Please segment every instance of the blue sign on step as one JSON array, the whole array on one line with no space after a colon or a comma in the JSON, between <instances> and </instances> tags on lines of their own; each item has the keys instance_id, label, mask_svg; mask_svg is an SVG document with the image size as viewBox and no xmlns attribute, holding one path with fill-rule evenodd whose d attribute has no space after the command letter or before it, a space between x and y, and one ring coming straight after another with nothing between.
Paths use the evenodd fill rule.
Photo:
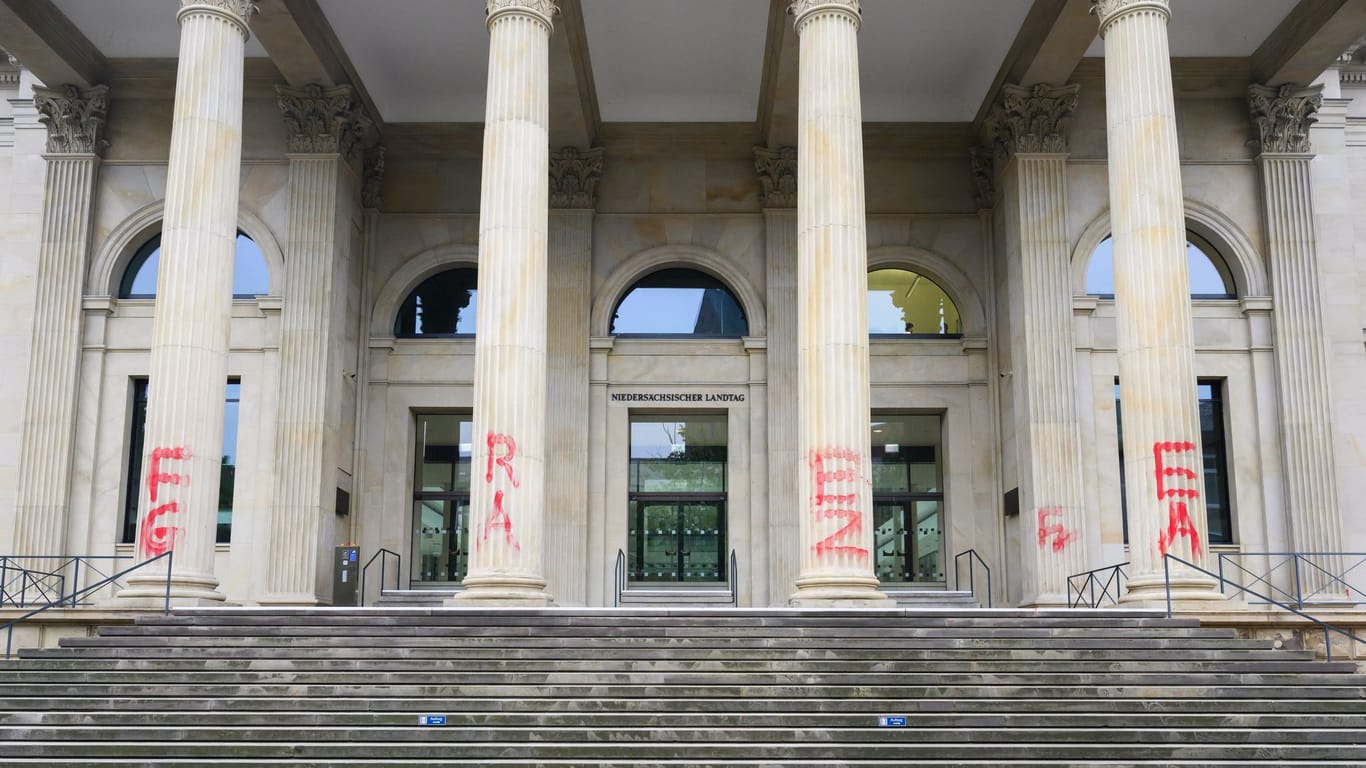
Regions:
<instances>
[{"instance_id":1,"label":"blue sign on step","mask_svg":"<svg viewBox=\"0 0 1366 768\"><path fill-rule=\"evenodd\" d=\"M418 719L419 725L432 726L446 726L446 715L420 715Z\"/></svg>"},{"instance_id":2,"label":"blue sign on step","mask_svg":"<svg viewBox=\"0 0 1366 768\"><path fill-rule=\"evenodd\" d=\"M888 727L903 728L907 726L907 718L903 716L881 716L879 719L879 727Z\"/></svg>"}]
</instances>

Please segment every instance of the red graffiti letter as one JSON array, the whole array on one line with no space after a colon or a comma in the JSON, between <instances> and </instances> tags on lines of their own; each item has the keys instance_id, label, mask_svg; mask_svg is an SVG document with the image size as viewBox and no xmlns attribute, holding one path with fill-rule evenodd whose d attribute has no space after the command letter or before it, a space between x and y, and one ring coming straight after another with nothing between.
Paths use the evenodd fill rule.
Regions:
<instances>
[{"instance_id":1,"label":"red graffiti letter","mask_svg":"<svg viewBox=\"0 0 1366 768\"><path fill-rule=\"evenodd\" d=\"M154 557L173 549L177 534L183 531L180 527L165 525L159 525L157 521L164 516L178 513L178 503L173 501L153 508L145 516L140 526L138 541L141 555L144 559Z\"/></svg>"},{"instance_id":2,"label":"red graffiti letter","mask_svg":"<svg viewBox=\"0 0 1366 768\"><path fill-rule=\"evenodd\" d=\"M184 460L190 457L189 451L183 447L169 448L159 447L152 450L149 457L149 469L146 479L148 487L150 501L156 502L158 495L158 485L163 484L180 484L188 481L188 477L173 473L164 473L160 471L160 465L163 460Z\"/></svg>"},{"instance_id":3,"label":"red graffiti letter","mask_svg":"<svg viewBox=\"0 0 1366 768\"><path fill-rule=\"evenodd\" d=\"M1194 481L1199 477L1194 470L1181 466L1167 466L1164 462L1164 453L1193 453L1196 446L1190 442L1159 442L1154 444L1155 476L1157 491L1157 498L1161 500L1168 497L1183 498L1196 498L1199 494L1195 488L1168 487L1167 478L1181 478Z\"/></svg>"},{"instance_id":4,"label":"red graffiti letter","mask_svg":"<svg viewBox=\"0 0 1366 768\"><path fill-rule=\"evenodd\" d=\"M514 475L512 464L516 451L516 445L514 440L511 436L503 434L496 434L490 430L487 437L488 456L485 481L492 483L495 463L504 469L510 482L514 488L520 486ZM505 448L505 453L501 456L495 458L495 447L500 445Z\"/></svg>"},{"instance_id":5,"label":"red graffiti letter","mask_svg":"<svg viewBox=\"0 0 1366 768\"><path fill-rule=\"evenodd\" d=\"M842 554L865 558L870 555L866 548L857 546L862 530L862 513L857 509L858 493L839 493L840 490L854 490L853 484L863 481L859 471L859 456L851 450L833 449L824 451L813 451L809 463L812 474L813 494L810 500L812 513L820 520L835 518L846 521L842 527L814 544L813 549L818 558L828 554ZM844 462L844 467L830 466L826 463ZM835 492L828 491L831 485L836 486ZM843 482L844 488L838 487Z\"/></svg>"},{"instance_id":6,"label":"red graffiti letter","mask_svg":"<svg viewBox=\"0 0 1366 768\"><path fill-rule=\"evenodd\" d=\"M495 465L503 469L512 488L519 488L519 483L515 476L512 461L516 453L516 444L511 436L490 431L487 435L486 442L488 449L485 479L486 483L493 485L495 478ZM521 550L513 531L513 523L505 508L505 491L500 489L495 491L491 510L481 526L481 532L475 541L477 547L481 541L487 541L491 532L501 528L503 534L503 540L515 550ZM504 450L503 456L495 456L497 446L502 446Z\"/></svg>"},{"instance_id":7,"label":"red graffiti letter","mask_svg":"<svg viewBox=\"0 0 1366 768\"><path fill-rule=\"evenodd\" d=\"M1054 506L1037 510L1038 536L1038 545L1042 547L1047 544L1050 537L1052 537L1052 549L1055 553L1062 552L1065 548L1075 537L1075 533L1067 530L1061 521L1064 514L1062 507ZM1050 524L1047 520L1054 517L1058 518L1058 522Z\"/></svg>"},{"instance_id":8,"label":"red graffiti letter","mask_svg":"<svg viewBox=\"0 0 1366 768\"><path fill-rule=\"evenodd\" d=\"M1197 556L1201 554L1201 541L1197 530L1189 515L1186 503L1181 501L1171 501L1169 508L1169 517L1167 529L1159 533L1159 549L1162 555L1167 554L1169 548L1179 536L1190 539L1192 553Z\"/></svg>"},{"instance_id":9,"label":"red graffiti letter","mask_svg":"<svg viewBox=\"0 0 1366 768\"><path fill-rule=\"evenodd\" d=\"M1183 499L1195 499L1199 497L1198 488L1174 487L1168 478L1196 481L1200 478L1195 470L1184 466L1169 466L1164 461L1164 454L1187 454L1188 458L1194 456L1196 445L1188 441L1168 442L1156 442L1153 448L1155 463L1156 496L1158 500L1170 499L1167 530L1159 532L1159 551L1164 555L1179 536L1190 539L1192 553L1198 556L1201 552L1201 543L1198 531L1189 514L1187 504Z\"/></svg>"}]
</instances>

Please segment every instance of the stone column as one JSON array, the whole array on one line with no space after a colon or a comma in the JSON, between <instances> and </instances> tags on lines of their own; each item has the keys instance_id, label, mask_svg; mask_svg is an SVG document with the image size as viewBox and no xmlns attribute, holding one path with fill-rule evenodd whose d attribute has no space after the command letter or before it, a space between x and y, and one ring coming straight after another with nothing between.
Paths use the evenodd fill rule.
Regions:
<instances>
[{"instance_id":1,"label":"stone column","mask_svg":"<svg viewBox=\"0 0 1366 768\"><path fill-rule=\"evenodd\" d=\"M251 0L182 0L178 17L181 33L150 368L145 448L136 553L140 560L173 550L172 593L179 603L223 601L213 570L239 191L243 97L244 48L254 4ZM163 593L163 577L139 573L119 596L122 600L154 599Z\"/></svg>"},{"instance_id":2,"label":"stone column","mask_svg":"<svg viewBox=\"0 0 1366 768\"><path fill-rule=\"evenodd\" d=\"M783 147L774 150L755 148L756 167L761 185L765 228L768 343L766 348L769 537L770 566L767 576L771 598L778 601L793 592L798 572L799 517L804 506L798 503L799 459L797 443L797 338L798 316L797 277L797 148Z\"/></svg>"},{"instance_id":3,"label":"stone column","mask_svg":"<svg viewBox=\"0 0 1366 768\"><path fill-rule=\"evenodd\" d=\"M1333 413L1328 351L1324 328L1311 176L1312 152L1308 133L1322 100L1322 87L1305 88L1289 84L1276 88L1254 85L1248 90L1253 124L1257 130L1264 208L1267 225L1267 257L1275 303L1272 316L1286 507L1292 550L1304 552L1341 552L1343 547L1332 429ZM1305 572L1307 593L1330 587L1325 580ZM1316 564L1336 572L1332 563L1315 560Z\"/></svg>"},{"instance_id":4,"label":"stone column","mask_svg":"<svg viewBox=\"0 0 1366 768\"><path fill-rule=\"evenodd\" d=\"M585 151L568 146L550 158L550 207L548 255L549 271L556 277L548 284L548 373L546 499L547 535L556 545L547 549L547 569L552 588L562 604L583 605L588 601L587 535L589 415L589 317L591 305L591 267L595 185L602 171L603 149Z\"/></svg>"},{"instance_id":5,"label":"stone column","mask_svg":"<svg viewBox=\"0 0 1366 768\"><path fill-rule=\"evenodd\" d=\"M1007 84L988 121L1000 183L1001 204L1011 352L1016 448L1021 513L1020 557L1023 568L1023 604L1034 606L1067 605L1067 576L1085 569L1083 529L1086 523L1081 475L1082 457L1076 394L1067 185L1068 140L1066 129L1077 102L1078 86L1034 85L1031 89Z\"/></svg>"},{"instance_id":6,"label":"stone column","mask_svg":"<svg viewBox=\"0 0 1366 768\"><path fill-rule=\"evenodd\" d=\"M83 280L86 273L94 187L105 142L102 136L108 103L108 89L104 85L83 89L68 85L62 89L34 88L34 105L47 129L45 180L37 270L35 312L25 412L21 437L15 527L15 548L18 553L36 555L80 554L65 550L81 357ZM49 571L57 563L38 561L33 566Z\"/></svg>"},{"instance_id":7,"label":"stone column","mask_svg":"<svg viewBox=\"0 0 1366 768\"><path fill-rule=\"evenodd\" d=\"M549 604L543 573L546 384L548 164L548 56L552 17L558 10L554 0L486 0L490 45L480 212L479 266L473 427L474 431L469 570L457 603Z\"/></svg>"},{"instance_id":8,"label":"stone column","mask_svg":"<svg viewBox=\"0 0 1366 768\"><path fill-rule=\"evenodd\" d=\"M1171 0L1092 0L1105 43L1107 135L1116 300L1118 363L1123 404L1126 495L1131 569L1127 601L1161 600L1164 596L1163 555L1168 553L1203 566L1207 534L1182 191L1167 31ZM1210 581L1173 568L1173 597L1219 599Z\"/></svg>"},{"instance_id":9,"label":"stone column","mask_svg":"<svg viewBox=\"0 0 1366 768\"><path fill-rule=\"evenodd\" d=\"M800 606L881 606L894 604L880 592L872 564L873 532L871 510L869 354L866 312L867 268L862 131L857 38L861 22L859 0L798 0L790 5L799 37L798 202L798 343L797 360L800 535L799 573L791 603Z\"/></svg>"},{"instance_id":10,"label":"stone column","mask_svg":"<svg viewBox=\"0 0 1366 768\"><path fill-rule=\"evenodd\" d=\"M339 324L337 315L346 305L357 211L359 156L371 128L349 86L308 85L302 88L277 87L285 122L289 168L289 221L286 245L280 349L280 381L275 440L276 479L271 513L265 604L318 604L320 587L330 583L331 526L338 464L342 459L338 436L340 390L345 360L340 339L349 330Z\"/></svg>"}]
</instances>

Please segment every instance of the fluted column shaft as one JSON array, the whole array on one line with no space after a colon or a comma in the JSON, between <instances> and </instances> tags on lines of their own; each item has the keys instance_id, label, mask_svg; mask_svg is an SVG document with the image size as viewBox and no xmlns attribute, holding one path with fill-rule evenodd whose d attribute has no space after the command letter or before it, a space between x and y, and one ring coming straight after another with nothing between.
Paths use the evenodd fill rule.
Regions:
<instances>
[{"instance_id":1,"label":"fluted column shaft","mask_svg":"<svg viewBox=\"0 0 1366 768\"><path fill-rule=\"evenodd\" d=\"M152 337L146 436L137 540L137 556L144 559L173 549L172 596L182 601L222 601L213 571L240 175L244 53L248 18L254 6L246 0L220 0L210 4L184 0L178 16L181 33L155 313ZM134 599L160 595L161 578L150 574L132 580L119 597Z\"/></svg>"},{"instance_id":2,"label":"fluted column shaft","mask_svg":"<svg viewBox=\"0 0 1366 768\"><path fill-rule=\"evenodd\" d=\"M1273 321L1287 515L1293 550L1307 552L1342 552L1343 546L1332 431L1333 412L1318 266L1314 210L1310 172L1312 154L1262 154L1259 159L1267 224L1268 259L1275 301ZM1308 589L1320 589L1326 585L1314 578Z\"/></svg>"},{"instance_id":3,"label":"fluted column shaft","mask_svg":"<svg viewBox=\"0 0 1366 768\"><path fill-rule=\"evenodd\" d=\"M1118 362L1123 403L1126 498L1131 569L1128 600L1138 601L1163 598L1163 555L1167 553L1203 565L1207 533L1182 189L1167 29L1171 14L1169 0L1096 0L1101 33L1105 41L1107 136L1116 301ZM1174 596L1181 598L1218 597L1206 581L1177 575L1173 577Z\"/></svg>"},{"instance_id":4,"label":"fluted column shaft","mask_svg":"<svg viewBox=\"0 0 1366 768\"><path fill-rule=\"evenodd\" d=\"M792 5L799 38L798 200L798 420L800 531L799 575L792 601L796 605L885 604L873 569L872 546L868 329L866 318L867 265L862 130L857 40L861 21L858 0L800 0Z\"/></svg>"},{"instance_id":5,"label":"fluted column shaft","mask_svg":"<svg viewBox=\"0 0 1366 768\"><path fill-rule=\"evenodd\" d=\"M103 125L107 89L100 87L83 91L69 87L64 90L35 89L35 104L49 129L37 274L32 354L29 369L28 392L20 448L18 491L15 513L15 547L20 554L65 555L82 331L81 303L90 235L93 191L99 168L99 127Z\"/></svg>"},{"instance_id":6,"label":"fluted column shaft","mask_svg":"<svg viewBox=\"0 0 1366 768\"><path fill-rule=\"evenodd\" d=\"M772 599L780 600L792 592L798 574L799 520L806 506L799 503L799 468L803 466L797 447L797 335L799 304L797 296L797 219L795 208L766 208L764 212L766 232L768 346L766 351L768 412L767 426L770 569L768 574Z\"/></svg>"},{"instance_id":7,"label":"fluted column shaft","mask_svg":"<svg viewBox=\"0 0 1366 768\"><path fill-rule=\"evenodd\" d=\"M463 602L548 603L543 570L546 387L547 279L549 38L555 5L551 0L488 0L490 47L481 192L478 293L473 426L474 432L469 571L458 599Z\"/></svg>"}]
</instances>

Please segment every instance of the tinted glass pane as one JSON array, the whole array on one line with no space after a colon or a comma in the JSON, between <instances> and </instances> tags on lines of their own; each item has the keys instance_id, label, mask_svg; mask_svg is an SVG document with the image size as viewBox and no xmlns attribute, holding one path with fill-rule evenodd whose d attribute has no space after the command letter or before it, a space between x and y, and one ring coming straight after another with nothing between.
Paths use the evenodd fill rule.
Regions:
<instances>
[{"instance_id":1,"label":"tinted glass pane","mask_svg":"<svg viewBox=\"0 0 1366 768\"><path fill-rule=\"evenodd\" d=\"M726 488L727 426L726 416L722 414L677 416L645 415L632 415L631 430L631 492L724 492Z\"/></svg>"},{"instance_id":2,"label":"tinted glass pane","mask_svg":"<svg viewBox=\"0 0 1366 768\"><path fill-rule=\"evenodd\" d=\"M868 278L868 316L869 332L873 334L909 334L928 337L961 334L960 318L955 305L945 292L932 280L914 272L898 269L882 269L870 272Z\"/></svg>"},{"instance_id":3,"label":"tinted glass pane","mask_svg":"<svg viewBox=\"0 0 1366 768\"><path fill-rule=\"evenodd\" d=\"M132 410L130 416L130 431L125 496L125 505L121 543L135 543L139 497L142 484L139 480L142 476L141 468L144 449L145 426L148 394L148 380L144 378L132 379Z\"/></svg>"},{"instance_id":4,"label":"tinted glass pane","mask_svg":"<svg viewBox=\"0 0 1366 768\"><path fill-rule=\"evenodd\" d=\"M470 480L471 444L472 424L469 416L453 414L425 414L417 416L415 439L415 493L469 492Z\"/></svg>"},{"instance_id":5,"label":"tinted glass pane","mask_svg":"<svg viewBox=\"0 0 1366 768\"><path fill-rule=\"evenodd\" d=\"M877 415L871 427L873 468L872 475L874 493L939 493L941 443L941 417L935 413L914 415Z\"/></svg>"},{"instance_id":6,"label":"tinted glass pane","mask_svg":"<svg viewBox=\"0 0 1366 768\"><path fill-rule=\"evenodd\" d=\"M1222 259L1217 254L1207 253L1193 242L1187 242L1187 259L1191 294L1196 297L1211 298L1232 298L1236 295L1226 269L1221 269ZM1086 278L1086 291L1088 295L1111 297L1115 295L1112 238L1107 237L1096 248L1089 263Z\"/></svg>"},{"instance_id":7,"label":"tinted glass pane","mask_svg":"<svg viewBox=\"0 0 1366 768\"><path fill-rule=\"evenodd\" d=\"M668 269L653 273L636 283L617 307L612 326L612 334L677 335L723 337L739 337L748 334L747 320L739 303L729 289L713 277L697 271L678 269Z\"/></svg>"},{"instance_id":8,"label":"tinted glass pane","mask_svg":"<svg viewBox=\"0 0 1366 768\"><path fill-rule=\"evenodd\" d=\"M422 282L406 299L400 309L395 324L395 335L402 337L425 336L465 336L475 334L477 279L477 270L468 268L458 268L439 273Z\"/></svg>"},{"instance_id":9,"label":"tinted glass pane","mask_svg":"<svg viewBox=\"0 0 1366 768\"><path fill-rule=\"evenodd\" d=\"M247 298L269 294L269 274L264 257L256 243L248 236L239 232L236 241L233 293L234 297ZM142 246L130 262L121 282L119 298L154 298L156 294L159 266L161 237L159 233Z\"/></svg>"},{"instance_id":10,"label":"tinted glass pane","mask_svg":"<svg viewBox=\"0 0 1366 768\"><path fill-rule=\"evenodd\" d=\"M217 543L226 543L230 541L231 533L232 508L234 499L237 440L240 405L240 382L231 379L226 386L225 411L223 437L216 539Z\"/></svg>"}]
</instances>

